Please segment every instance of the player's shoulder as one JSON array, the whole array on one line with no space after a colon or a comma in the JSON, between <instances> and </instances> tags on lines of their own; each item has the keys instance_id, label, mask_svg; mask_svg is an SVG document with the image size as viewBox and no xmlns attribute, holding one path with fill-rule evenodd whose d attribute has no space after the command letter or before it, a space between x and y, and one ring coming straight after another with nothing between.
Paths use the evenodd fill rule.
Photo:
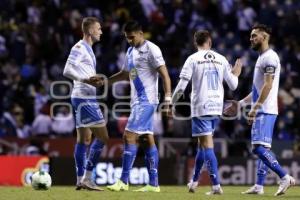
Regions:
<instances>
[{"instance_id":1,"label":"player's shoulder","mask_svg":"<svg viewBox=\"0 0 300 200\"><path fill-rule=\"evenodd\" d=\"M277 58L279 57L277 53L272 49L269 49L260 56L264 57Z\"/></svg>"},{"instance_id":2,"label":"player's shoulder","mask_svg":"<svg viewBox=\"0 0 300 200\"><path fill-rule=\"evenodd\" d=\"M194 61L195 63L198 59L199 61L200 56L201 58L201 53L198 51L190 55L186 58L186 61L193 62Z\"/></svg>"},{"instance_id":3,"label":"player's shoulder","mask_svg":"<svg viewBox=\"0 0 300 200\"><path fill-rule=\"evenodd\" d=\"M154 43L148 40L146 40L144 46L144 48L149 50L152 51L160 51L160 47Z\"/></svg>"},{"instance_id":4,"label":"player's shoulder","mask_svg":"<svg viewBox=\"0 0 300 200\"><path fill-rule=\"evenodd\" d=\"M73 46L71 49L71 51L75 51L79 52L83 51L83 47L84 48L81 42L80 41L78 42L74 45Z\"/></svg>"},{"instance_id":5,"label":"player's shoulder","mask_svg":"<svg viewBox=\"0 0 300 200\"><path fill-rule=\"evenodd\" d=\"M209 53L213 54L217 60L218 59L227 60L226 57L219 53L214 50L209 50Z\"/></svg>"},{"instance_id":6,"label":"player's shoulder","mask_svg":"<svg viewBox=\"0 0 300 200\"><path fill-rule=\"evenodd\" d=\"M273 62L279 63L280 61L278 54L272 49L268 49L267 51L260 55L260 62L262 62L262 64L265 63L270 63L268 62L275 63Z\"/></svg>"}]
</instances>

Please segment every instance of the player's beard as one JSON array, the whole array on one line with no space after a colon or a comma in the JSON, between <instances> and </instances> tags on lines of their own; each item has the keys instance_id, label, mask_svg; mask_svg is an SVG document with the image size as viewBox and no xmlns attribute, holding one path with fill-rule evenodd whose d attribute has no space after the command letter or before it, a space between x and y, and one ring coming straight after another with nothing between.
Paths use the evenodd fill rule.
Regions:
<instances>
[{"instance_id":1,"label":"player's beard","mask_svg":"<svg viewBox=\"0 0 300 200\"><path fill-rule=\"evenodd\" d=\"M256 43L258 44L251 44L251 48L256 51L257 51L261 48L262 44L260 43Z\"/></svg>"}]
</instances>

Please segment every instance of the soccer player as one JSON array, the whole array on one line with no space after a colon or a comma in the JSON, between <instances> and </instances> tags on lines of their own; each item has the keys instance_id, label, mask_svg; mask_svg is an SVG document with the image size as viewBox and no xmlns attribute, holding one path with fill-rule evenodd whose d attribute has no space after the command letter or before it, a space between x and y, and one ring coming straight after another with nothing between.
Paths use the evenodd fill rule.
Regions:
<instances>
[{"instance_id":1,"label":"soccer player","mask_svg":"<svg viewBox=\"0 0 300 200\"><path fill-rule=\"evenodd\" d=\"M238 76L240 75L242 65L240 59L237 60L233 69L226 58L215 51L211 50L212 40L210 33L205 30L195 32L194 37L194 43L196 46L198 51L187 58L180 74L180 80L173 94L172 100L172 104L175 104L183 93L190 79L192 79L191 110L192 122L192 136L198 138L198 148L195 161L194 173L192 179L188 184L189 192L194 192L198 184L198 180L200 175L200 170L205 162L207 169L208 169L212 184L212 190L206 193L207 195L222 194L223 192L219 180L217 164L217 160L214 152L213 139L213 133L218 122L219 115L222 115L224 94L223 81L224 79L231 90L236 90L238 83Z\"/></svg>"},{"instance_id":2,"label":"soccer player","mask_svg":"<svg viewBox=\"0 0 300 200\"><path fill-rule=\"evenodd\" d=\"M280 69L281 67L279 58L276 52L268 46L271 34L271 29L263 24L258 24L253 27L250 37L251 48L259 53L259 56L255 65L253 81L252 92L239 102L233 101L231 106L228 108L227 112L231 112L233 108L238 106L239 103L242 106L251 104L251 109L248 115L248 122L250 126L252 123L251 137L251 141L253 149L252 152L259 157L257 168L257 179L256 184L242 194L264 194L263 185L268 169L270 169L276 173L280 178L279 187L277 191L274 195L276 196L284 194L285 192L290 186L295 185L295 179L289 175L287 173L281 166L274 155L270 150L272 141L273 130L277 115L278 115L278 105L277 100L279 84Z\"/></svg>"},{"instance_id":3,"label":"soccer player","mask_svg":"<svg viewBox=\"0 0 300 200\"><path fill-rule=\"evenodd\" d=\"M72 48L64 69L63 75L73 80L74 86L72 91L71 100L73 108L75 111L76 124L77 138L77 142L75 146L74 154L76 167L77 179L76 190L83 188L91 190L97 190L101 191L102 189L98 188L92 180L92 170L98 161L104 145L108 140L108 133L105 125L105 121L102 114L96 99L96 87L102 85L102 82L91 78L96 77L96 59L92 49L92 45L100 40L102 32L100 23L98 19L93 17L87 17L83 19L82 24L83 39L76 43ZM90 147L88 158L86 159L87 148L91 141L91 135L92 133L95 137Z\"/></svg>"},{"instance_id":4,"label":"soccer player","mask_svg":"<svg viewBox=\"0 0 300 200\"><path fill-rule=\"evenodd\" d=\"M146 186L136 191L145 192L160 192L158 180L158 164L159 158L153 135L153 116L159 102L158 97L158 76L159 74L163 81L165 96L165 101L167 104L171 102L171 85L169 75L160 49L158 46L144 38L141 25L136 21L130 21L124 25L124 34L130 46L127 51L124 65L122 71L109 77L108 83L111 84L118 81L130 79L131 93L131 113L123 136L124 144L124 148L122 164L122 174L119 180L114 184L106 188L112 191L127 191L129 187L128 181L131 169L135 159L137 151L137 139L142 136L146 141L147 147L145 151L145 158L150 180Z\"/></svg>"}]
</instances>

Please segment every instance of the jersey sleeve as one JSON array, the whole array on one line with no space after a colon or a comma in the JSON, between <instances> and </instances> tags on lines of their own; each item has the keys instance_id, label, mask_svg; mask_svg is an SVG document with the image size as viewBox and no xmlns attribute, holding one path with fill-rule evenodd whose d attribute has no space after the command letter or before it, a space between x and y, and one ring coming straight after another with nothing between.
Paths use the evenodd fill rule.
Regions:
<instances>
[{"instance_id":1,"label":"jersey sleeve","mask_svg":"<svg viewBox=\"0 0 300 200\"><path fill-rule=\"evenodd\" d=\"M275 72L277 68L279 63L278 63L277 59L271 56L269 56L264 59L262 69L264 74L271 74L271 75L275 74Z\"/></svg>"},{"instance_id":2,"label":"jersey sleeve","mask_svg":"<svg viewBox=\"0 0 300 200\"><path fill-rule=\"evenodd\" d=\"M180 74L180 79L190 80L192 76L193 72L193 65L194 65L193 61L191 57L189 57L185 62Z\"/></svg>"},{"instance_id":3,"label":"jersey sleeve","mask_svg":"<svg viewBox=\"0 0 300 200\"><path fill-rule=\"evenodd\" d=\"M126 54L124 63L123 63L122 67L122 71L130 72L129 71L128 62L128 55Z\"/></svg>"},{"instance_id":4,"label":"jersey sleeve","mask_svg":"<svg viewBox=\"0 0 300 200\"><path fill-rule=\"evenodd\" d=\"M228 86L231 90L235 90L237 88L238 84L238 78L234 75L232 73L232 68L229 62L228 62L225 58L223 62L224 72L224 79L226 82Z\"/></svg>"},{"instance_id":5,"label":"jersey sleeve","mask_svg":"<svg viewBox=\"0 0 300 200\"><path fill-rule=\"evenodd\" d=\"M129 48L128 49L125 56L124 62L122 66L122 71L124 71L129 72L130 70L128 64L129 64L128 61L129 56L129 52L133 50L131 48L133 47L131 47Z\"/></svg>"},{"instance_id":6,"label":"jersey sleeve","mask_svg":"<svg viewBox=\"0 0 300 200\"><path fill-rule=\"evenodd\" d=\"M77 45L72 48L68 58L67 61L68 62L73 65L75 66L79 66L83 55L81 54L83 54L80 50L80 48L82 48L81 46Z\"/></svg>"},{"instance_id":7,"label":"jersey sleeve","mask_svg":"<svg viewBox=\"0 0 300 200\"><path fill-rule=\"evenodd\" d=\"M165 65L165 61L163 57L162 53L159 47L157 46L151 46L150 51L150 61L151 65L155 68L157 68L163 65Z\"/></svg>"},{"instance_id":8,"label":"jersey sleeve","mask_svg":"<svg viewBox=\"0 0 300 200\"><path fill-rule=\"evenodd\" d=\"M64 68L63 75L68 78L73 79L71 80L81 81L81 78L78 72L79 67L80 69L80 64L82 57L83 56L81 50L80 52L80 48L83 48L79 45L77 45L72 48L66 63Z\"/></svg>"}]
</instances>

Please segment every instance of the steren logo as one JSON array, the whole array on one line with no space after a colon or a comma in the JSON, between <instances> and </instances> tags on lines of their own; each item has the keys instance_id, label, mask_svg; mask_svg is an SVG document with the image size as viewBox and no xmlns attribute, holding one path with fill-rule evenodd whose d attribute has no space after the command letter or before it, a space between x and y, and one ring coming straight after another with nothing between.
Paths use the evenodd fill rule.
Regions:
<instances>
[{"instance_id":1,"label":"steren logo","mask_svg":"<svg viewBox=\"0 0 300 200\"><path fill-rule=\"evenodd\" d=\"M115 183L117 179L121 177L122 168L120 167L116 167L111 163L102 163L102 162L97 164L96 169L96 184L100 185L103 184L111 184ZM149 177L148 172L146 167L133 167L130 172L129 183L132 184L138 184L142 185L143 184L147 184L149 180Z\"/></svg>"}]
</instances>

